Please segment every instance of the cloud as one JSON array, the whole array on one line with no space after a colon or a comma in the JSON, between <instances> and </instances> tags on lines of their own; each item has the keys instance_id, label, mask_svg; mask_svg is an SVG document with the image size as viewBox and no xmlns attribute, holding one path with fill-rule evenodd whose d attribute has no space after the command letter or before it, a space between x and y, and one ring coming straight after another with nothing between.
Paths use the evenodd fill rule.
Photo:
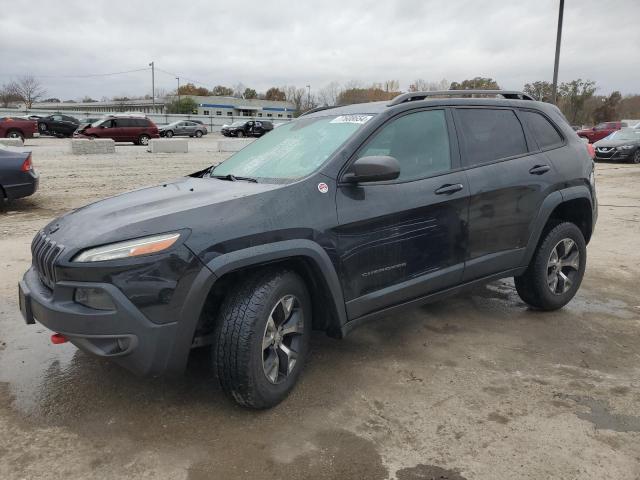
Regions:
<instances>
[{"instance_id":1,"label":"cloud","mask_svg":"<svg viewBox=\"0 0 640 480\"><path fill-rule=\"evenodd\" d=\"M483 2L461 1L398 0L394 2L327 0L320 2L288 0L233 2L189 1L64 1L18 0L17 8L5 9L0 19L0 83L10 80L12 75L39 74L50 95L65 98L150 94L150 71L98 78L73 78L64 76L112 72L144 68L153 60L159 69L179 74L184 81L195 80L210 88L216 84L234 85L239 82L262 91L277 84L311 85L314 91L333 80L370 82L396 78L404 89L418 77L435 81L445 78L452 81L479 75L495 77L503 88L522 89L524 82L552 78L558 0L541 0L535 4L487 0ZM602 94L617 89L625 93L640 93L640 30L637 26L640 4L635 0L619 0L604 8L602 2L587 0L566 3L560 71L560 81L581 77L596 80ZM170 91L176 87L175 75L156 72L156 86Z\"/></svg>"}]
</instances>

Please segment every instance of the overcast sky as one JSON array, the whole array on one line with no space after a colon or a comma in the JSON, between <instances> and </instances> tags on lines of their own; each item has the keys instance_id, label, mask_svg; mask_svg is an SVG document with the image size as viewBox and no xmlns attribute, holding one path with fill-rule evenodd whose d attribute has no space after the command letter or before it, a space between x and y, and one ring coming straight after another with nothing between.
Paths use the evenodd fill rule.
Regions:
<instances>
[{"instance_id":1,"label":"overcast sky","mask_svg":"<svg viewBox=\"0 0 640 480\"><path fill-rule=\"evenodd\" d=\"M49 96L78 99L84 96L144 95L151 92L151 74L147 71L101 77L78 78L73 76L148 68L148 63L153 60L159 69L181 75L183 83L192 80L209 88L217 84L232 86L240 82L261 92L272 86L310 84L313 92L333 80L344 83L355 79L365 84L397 78L403 91L414 79L460 81L477 75L494 77L504 89L521 89L527 81L552 79L558 0L518 1L373 0L207 1L70 0L60 1L16 0L3 7L0 17L0 84L24 73L40 76ZM617 89L625 93L640 93L640 0L566 0L559 81L581 77L597 81L601 95ZM176 89L175 75L156 70L156 88Z\"/></svg>"}]
</instances>

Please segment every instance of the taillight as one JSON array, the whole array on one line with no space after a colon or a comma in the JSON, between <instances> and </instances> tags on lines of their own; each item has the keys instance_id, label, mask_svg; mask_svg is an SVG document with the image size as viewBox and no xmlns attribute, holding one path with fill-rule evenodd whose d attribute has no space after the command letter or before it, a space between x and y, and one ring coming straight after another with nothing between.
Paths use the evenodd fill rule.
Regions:
<instances>
[{"instance_id":1,"label":"taillight","mask_svg":"<svg viewBox=\"0 0 640 480\"><path fill-rule=\"evenodd\" d=\"M586 147L589 154L592 159L595 158L595 149L592 143L587 143Z\"/></svg>"},{"instance_id":2,"label":"taillight","mask_svg":"<svg viewBox=\"0 0 640 480\"><path fill-rule=\"evenodd\" d=\"M22 165L20 169L23 172L27 172L33 169L31 154L29 154L29 155L25 160Z\"/></svg>"}]
</instances>

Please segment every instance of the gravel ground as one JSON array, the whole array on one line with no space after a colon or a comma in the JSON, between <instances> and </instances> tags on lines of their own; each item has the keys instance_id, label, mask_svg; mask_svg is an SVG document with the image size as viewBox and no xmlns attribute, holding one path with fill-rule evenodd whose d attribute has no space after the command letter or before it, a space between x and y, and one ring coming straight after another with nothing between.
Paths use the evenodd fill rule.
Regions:
<instances>
[{"instance_id":1,"label":"gravel ground","mask_svg":"<svg viewBox=\"0 0 640 480\"><path fill-rule=\"evenodd\" d=\"M575 299L561 311L550 313L531 312L518 298L511 281L499 281L465 294L366 325L341 342L315 333L310 362L298 388L281 406L266 412L245 411L226 400L213 380L204 360L196 358L184 379L139 379L112 364L80 353L70 344L51 346L45 328L25 325L17 308L17 282L30 263L29 243L34 233L56 215L106 196L181 176L226 158L216 151L215 136L190 141L190 154L148 154L143 147L122 144L113 155L71 156L66 140L40 138L28 141L41 177L40 191L29 199L13 202L0 216L0 479L98 478L209 479L420 479L609 478L635 480L640 479L640 258L640 165L598 164L597 177L601 208L583 285Z\"/></svg>"}]
</instances>

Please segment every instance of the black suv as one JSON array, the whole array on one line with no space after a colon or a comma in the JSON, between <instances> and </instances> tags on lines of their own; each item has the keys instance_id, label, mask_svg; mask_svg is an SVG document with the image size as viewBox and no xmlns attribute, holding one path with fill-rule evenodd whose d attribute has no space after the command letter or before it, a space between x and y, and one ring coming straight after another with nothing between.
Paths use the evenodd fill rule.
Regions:
<instances>
[{"instance_id":1,"label":"black suv","mask_svg":"<svg viewBox=\"0 0 640 480\"><path fill-rule=\"evenodd\" d=\"M460 291L464 288L504 277L514 277L518 293L533 309L556 310L570 301L580 286L585 269L586 249L597 217L594 165L585 145L555 106L534 101L520 92L465 92L466 98L448 98L461 92L409 93L390 101L346 106L309 113L274 130L220 164L178 180L105 199L69 213L49 223L32 241L33 264L20 283L20 306L27 323L39 322L57 333L51 340L70 341L84 351L110 359L142 375L183 371L191 348L210 345L212 366L224 390L241 405L257 408L271 407L283 399L296 383L305 362L312 328L340 339L363 322Z\"/></svg>"},{"instance_id":2,"label":"black suv","mask_svg":"<svg viewBox=\"0 0 640 480\"><path fill-rule=\"evenodd\" d=\"M269 132L274 128L272 123L268 121L257 121L251 120L249 121L239 121L235 122L230 125L226 125L222 127L221 132L224 136L235 137L259 137Z\"/></svg>"}]
</instances>

